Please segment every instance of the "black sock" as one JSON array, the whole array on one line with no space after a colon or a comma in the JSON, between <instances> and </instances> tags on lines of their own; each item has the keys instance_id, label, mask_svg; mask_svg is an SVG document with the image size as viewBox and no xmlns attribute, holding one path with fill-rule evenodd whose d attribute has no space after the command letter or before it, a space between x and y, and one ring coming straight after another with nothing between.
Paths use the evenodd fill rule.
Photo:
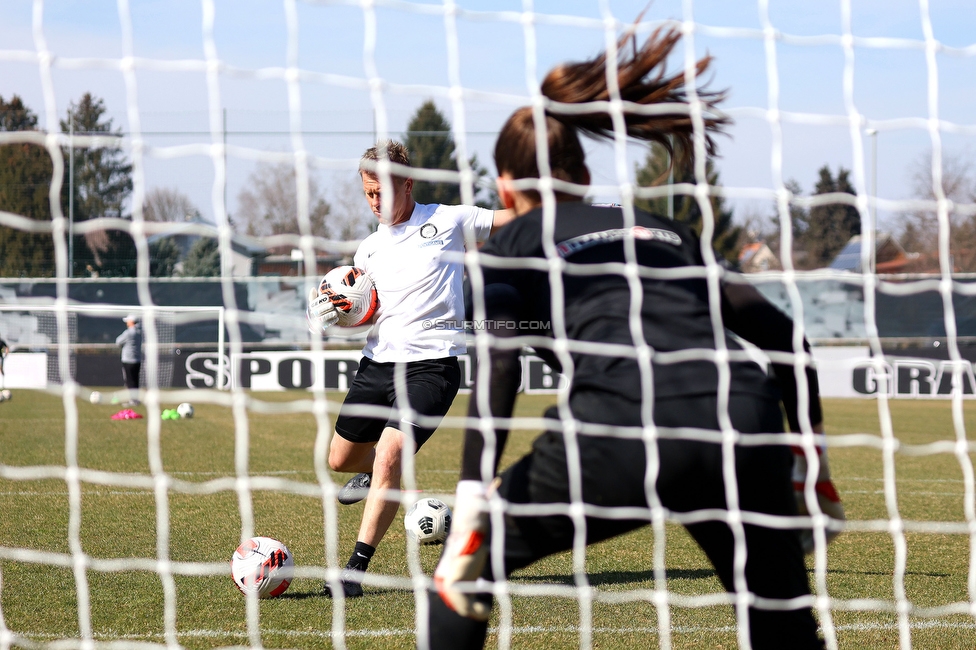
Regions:
<instances>
[{"instance_id":1,"label":"black sock","mask_svg":"<svg viewBox=\"0 0 976 650\"><path fill-rule=\"evenodd\" d=\"M370 561L375 552L376 548L362 542L357 541L354 550L345 568L353 569L365 572L367 569Z\"/></svg>"}]
</instances>

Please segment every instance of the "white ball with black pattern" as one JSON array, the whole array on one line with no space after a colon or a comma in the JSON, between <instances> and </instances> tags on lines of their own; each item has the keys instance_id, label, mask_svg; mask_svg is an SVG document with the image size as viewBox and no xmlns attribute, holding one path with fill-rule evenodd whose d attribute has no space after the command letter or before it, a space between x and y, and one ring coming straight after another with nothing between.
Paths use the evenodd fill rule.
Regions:
<instances>
[{"instance_id":1,"label":"white ball with black pattern","mask_svg":"<svg viewBox=\"0 0 976 650\"><path fill-rule=\"evenodd\" d=\"M409 508L404 518L404 525L407 535L415 539L422 545L438 544L443 543L450 531L452 516L451 510L446 503L435 498L427 498L421 499Z\"/></svg>"}]
</instances>

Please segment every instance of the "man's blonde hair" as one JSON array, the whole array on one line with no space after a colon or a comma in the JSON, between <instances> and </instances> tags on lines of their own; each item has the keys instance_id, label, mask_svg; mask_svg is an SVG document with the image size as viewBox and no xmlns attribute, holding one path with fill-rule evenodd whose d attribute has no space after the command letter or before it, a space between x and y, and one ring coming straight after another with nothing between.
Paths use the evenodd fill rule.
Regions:
<instances>
[{"instance_id":1,"label":"man's blonde hair","mask_svg":"<svg viewBox=\"0 0 976 650\"><path fill-rule=\"evenodd\" d=\"M360 174L365 173L375 176L377 175L377 164L380 160L387 159L392 163L408 167L410 166L409 153L403 144L394 140L380 141L365 151L360 160L359 170ZM393 176L397 177L406 177L402 172Z\"/></svg>"}]
</instances>

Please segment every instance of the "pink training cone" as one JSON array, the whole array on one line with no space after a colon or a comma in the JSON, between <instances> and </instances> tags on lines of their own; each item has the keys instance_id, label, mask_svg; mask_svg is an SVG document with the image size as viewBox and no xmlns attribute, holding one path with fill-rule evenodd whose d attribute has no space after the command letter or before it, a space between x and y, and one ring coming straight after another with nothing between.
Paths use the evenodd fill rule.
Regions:
<instances>
[{"instance_id":1,"label":"pink training cone","mask_svg":"<svg viewBox=\"0 0 976 650\"><path fill-rule=\"evenodd\" d=\"M135 412L131 409L124 409L114 414L111 417L112 420L122 420L137 419L141 419L144 417L140 414Z\"/></svg>"}]
</instances>

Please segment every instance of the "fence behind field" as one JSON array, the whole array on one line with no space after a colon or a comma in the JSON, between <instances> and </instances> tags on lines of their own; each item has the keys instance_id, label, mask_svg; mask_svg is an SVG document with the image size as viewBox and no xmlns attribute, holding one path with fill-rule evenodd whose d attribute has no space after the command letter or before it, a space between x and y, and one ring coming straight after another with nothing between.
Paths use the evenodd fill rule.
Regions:
<instances>
[{"instance_id":1,"label":"fence behind field","mask_svg":"<svg viewBox=\"0 0 976 650\"><path fill-rule=\"evenodd\" d=\"M950 372L945 372L949 359L942 299L931 278L886 278L876 296L876 317L886 365L868 371L873 354L867 344L865 306L859 274L847 279L836 277L796 283L802 301L806 336L813 342L825 396L875 396L880 389L895 397L947 397L951 392ZM15 352L35 352L31 365L45 364L46 383L61 383L60 346L67 346L67 372L83 385L102 386L121 385L121 367L114 338L125 328L119 316L132 308L148 314L147 308L139 305L137 283L128 279L69 280L66 284L69 309L66 316L64 336L60 336L54 307L58 284L49 279L0 280L0 335ZM157 336L155 376L159 387L203 388L228 387L242 362L227 350L228 326L219 327L224 294L219 279L155 279L148 283L155 309ZM306 360L311 341L304 318L306 284L315 280L292 277L239 278L232 285L237 307L241 354L259 356L289 350ZM971 365L976 361L976 298L970 295L971 277L957 282L953 303L960 356L969 364L960 380L965 396L972 395ZM784 312L792 312L786 285L774 274L743 275ZM324 342L348 363L356 366L364 330L330 337ZM544 378L530 386L538 392L555 391L556 382ZM341 383L323 379L327 388L342 389ZM274 388L306 388L285 383ZM44 352L46 361L35 355Z\"/></svg>"}]
</instances>

